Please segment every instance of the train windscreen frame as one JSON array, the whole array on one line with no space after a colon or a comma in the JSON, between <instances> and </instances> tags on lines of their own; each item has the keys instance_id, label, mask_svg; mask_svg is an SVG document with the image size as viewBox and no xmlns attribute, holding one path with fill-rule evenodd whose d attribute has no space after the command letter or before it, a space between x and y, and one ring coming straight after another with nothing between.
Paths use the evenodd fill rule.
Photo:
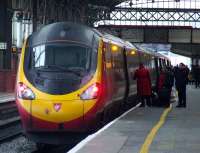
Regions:
<instances>
[{"instance_id":1,"label":"train windscreen frame","mask_svg":"<svg viewBox=\"0 0 200 153\"><path fill-rule=\"evenodd\" d=\"M98 46L95 42L92 47L83 44L67 42L50 42L48 43L44 43L39 45L31 46L27 46L25 50L25 55L24 66L25 74L28 80L38 89L44 92L55 95L62 94L67 94L79 89L89 81L92 77L96 71L97 66ZM50 54L51 54L48 59L46 56ZM69 54L63 53L69 51ZM60 46L62 49L58 50ZM77 56L79 60L76 59Z\"/></svg>"},{"instance_id":2,"label":"train windscreen frame","mask_svg":"<svg viewBox=\"0 0 200 153\"><path fill-rule=\"evenodd\" d=\"M45 44L36 46L31 49L31 64L30 68L32 69L39 70L44 70L61 71L76 70L80 71L89 72L91 67L91 63L92 49L88 47L84 46L71 44L61 43L48 43L50 44Z\"/></svg>"}]
</instances>

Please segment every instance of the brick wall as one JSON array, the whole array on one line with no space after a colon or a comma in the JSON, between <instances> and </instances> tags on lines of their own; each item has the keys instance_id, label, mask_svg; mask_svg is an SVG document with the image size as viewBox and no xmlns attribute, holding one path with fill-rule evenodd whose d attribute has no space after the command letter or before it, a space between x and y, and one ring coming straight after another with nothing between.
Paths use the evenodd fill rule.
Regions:
<instances>
[{"instance_id":1,"label":"brick wall","mask_svg":"<svg viewBox=\"0 0 200 153\"><path fill-rule=\"evenodd\" d=\"M16 77L16 73L15 71L7 70L0 70L0 92L14 92Z\"/></svg>"}]
</instances>

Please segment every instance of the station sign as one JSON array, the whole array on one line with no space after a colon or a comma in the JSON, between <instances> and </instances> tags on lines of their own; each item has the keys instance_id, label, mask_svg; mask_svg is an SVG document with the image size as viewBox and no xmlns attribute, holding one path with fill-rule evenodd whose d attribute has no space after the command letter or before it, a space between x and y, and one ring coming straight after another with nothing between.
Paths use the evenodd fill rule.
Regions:
<instances>
[{"instance_id":1,"label":"station sign","mask_svg":"<svg viewBox=\"0 0 200 153\"><path fill-rule=\"evenodd\" d=\"M0 42L0 50L6 50L7 48L7 43L5 42Z\"/></svg>"}]
</instances>

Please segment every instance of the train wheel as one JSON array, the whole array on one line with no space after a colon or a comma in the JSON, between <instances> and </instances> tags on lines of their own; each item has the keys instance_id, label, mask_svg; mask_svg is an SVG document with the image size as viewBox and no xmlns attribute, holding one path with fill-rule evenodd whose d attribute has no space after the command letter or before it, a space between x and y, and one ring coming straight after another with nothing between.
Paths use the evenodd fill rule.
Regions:
<instances>
[{"instance_id":1,"label":"train wheel","mask_svg":"<svg viewBox=\"0 0 200 153\"><path fill-rule=\"evenodd\" d=\"M101 128L101 126L102 128L104 124L103 123L103 113L101 112L102 113L98 113L96 119L95 124L93 128L94 133L95 132Z\"/></svg>"},{"instance_id":2,"label":"train wheel","mask_svg":"<svg viewBox=\"0 0 200 153\"><path fill-rule=\"evenodd\" d=\"M103 125L107 124L110 120L111 118L111 112L113 112L109 109L105 109L107 110L104 110L103 115Z\"/></svg>"}]
</instances>

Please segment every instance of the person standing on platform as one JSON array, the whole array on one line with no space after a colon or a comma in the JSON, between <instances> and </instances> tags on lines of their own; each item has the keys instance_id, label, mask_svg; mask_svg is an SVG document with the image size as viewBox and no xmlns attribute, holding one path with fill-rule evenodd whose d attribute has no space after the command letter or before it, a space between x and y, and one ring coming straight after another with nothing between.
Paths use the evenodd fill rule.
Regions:
<instances>
[{"instance_id":1,"label":"person standing on platform","mask_svg":"<svg viewBox=\"0 0 200 153\"><path fill-rule=\"evenodd\" d=\"M199 87L199 83L200 75L199 77L200 73L199 65L195 65L193 69L193 71L195 82L195 87L198 88Z\"/></svg>"},{"instance_id":2,"label":"person standing on platform","mask_svg":"<svg viewBox=\"0 0 200 153\"><path fill-rule=\"evenodd\" d=\"M187 75L187 85L189 82L189 76L190 70L186 64L185 67Z\"/></svg>"},{"instance_id":3,"label":"person standing on platform","mask_svg":"<svg viewBox=\"0 0 200 153\"><path fill-rule=\"evenodd\" d=\"M171 93L174 82L174 74L171 68L171 67L167 66L165 70L161 70L159 77L158 88L158 94L161 105L159 106L169 107L170 105L170 101Z\"/></svg>"},{"instance_id":4,"label":"person standing on platform","mask_svg":"<svg viewBox=\"0 0 200 153\"><path fill-rule=\"evenodd\" d=\"M176 72L175 73L175 82L176 88L178 92L178 105L175 107L186 107L186 88L188 73L186 68L184 64L182 63L180 63L178 68Z\"/></svg>"},{"instance_id":5,"label":"person standing on platform","mask_svg":"<svg viewBox=\"0 0 200 153\"><path fill-rule=\"evenodd\" d=\"M196 69L197 73L196 71L197 75L196 73L197 76L197 86L199 89L200 85L200 66L198 65L197 64Z\"/></svg>"},{"instance_id":6,"label":"person standing on platform","mask_svg":"<svg viewBox=\"0 0 200 153\"><path fill-rule=\"evenodd\" d=\"M134 76L134 80L137 79L137 91L138 97L141 101L142 102L141 107L145 107L145 100L147 104L149 106L151 106L151 100L150 98L152 93L151 88L152 90L151 85L151 80L149 70L142 64L144 63L140 63L139 66L139 68L135 71Z\"/></svg>"}]
</instances>

